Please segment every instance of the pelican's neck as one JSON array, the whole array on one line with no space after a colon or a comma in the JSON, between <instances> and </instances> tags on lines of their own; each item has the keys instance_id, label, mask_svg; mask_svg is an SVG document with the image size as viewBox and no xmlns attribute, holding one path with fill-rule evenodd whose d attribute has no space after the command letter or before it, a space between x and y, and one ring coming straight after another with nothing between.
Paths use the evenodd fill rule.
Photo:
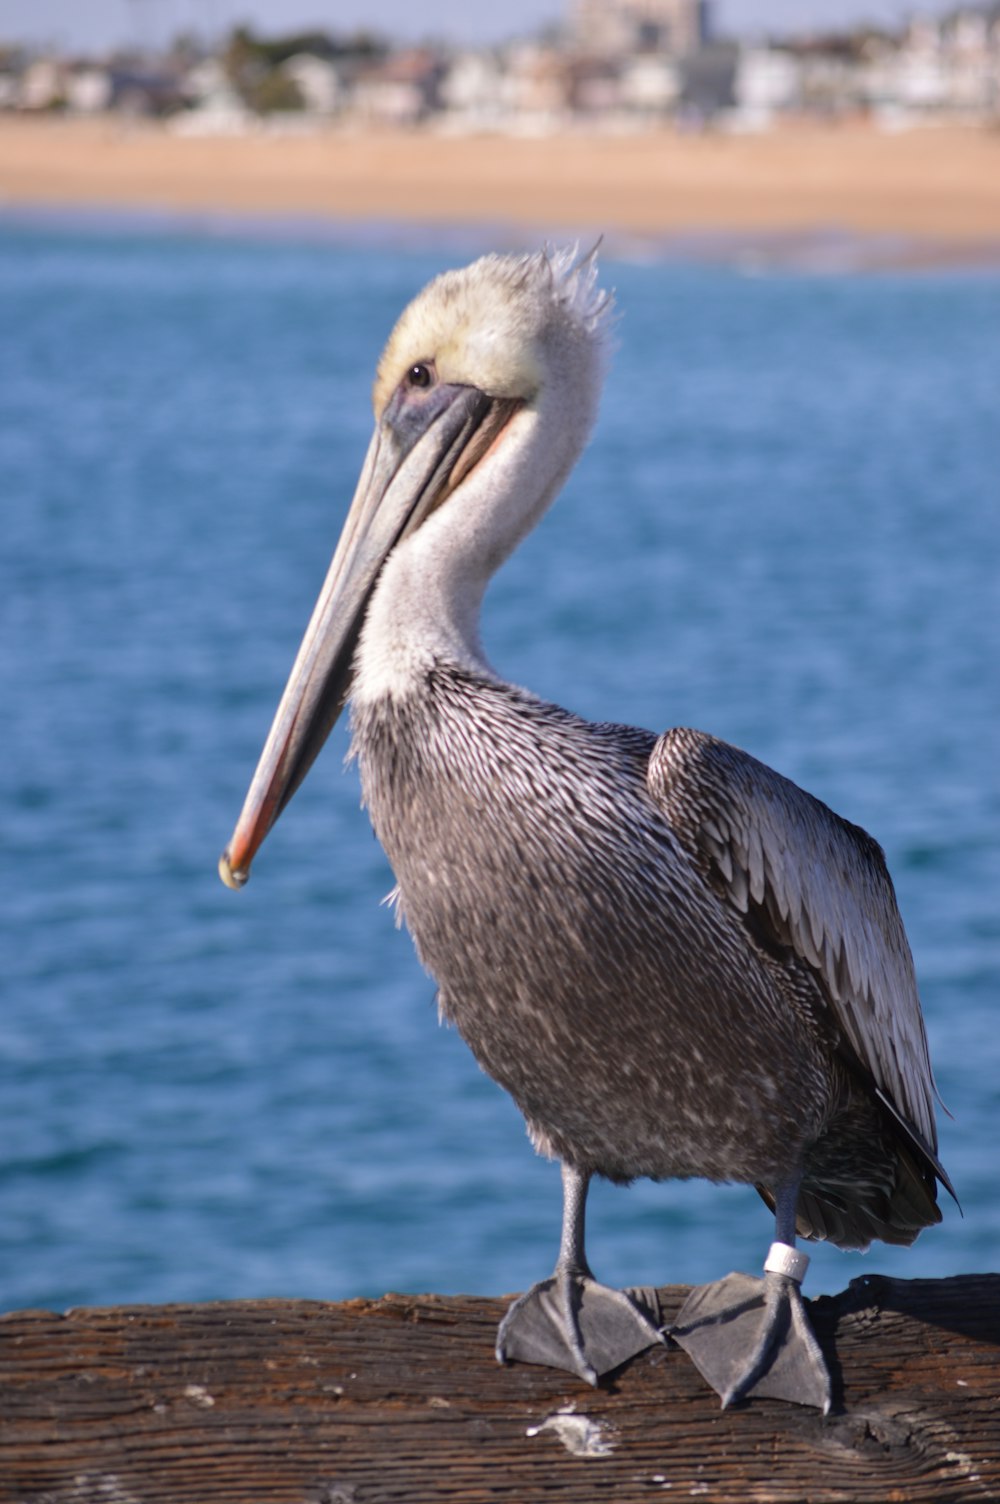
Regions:
<instances>
[{"instance_id":1,"label":"pelican's neck","mask_svg":"<svg viewBox=\"0 0 1000 1504\"><path fill-rule=\"evenodd\" d=\"M416 692L430 668L442 662L493 678L498 677L486 659L480 639L480 615L485 590L494 572L545 512L580 451L590 425L590 412L578 409L575 423L541 405L524 407L510 421L489 452L435 513L396 548L384 567L369 607L356 659L353 698L359 703Z\"/></svg>"},{"instance_id":2,"label":"pelican's neck","mask_svg":"<svg viewBox=\"0 0 1000 1504\"><path fill-rule=\"evenodd\" d=\"M398 546L384 567L369 607L356 658L352 697L356 703L409 694L435 663L447 662L479 673L492 674L480 643L479 624L482 601L489 576L462 575L447 551L446 539L432 539L429 531L441 513L429 519L415 536ZM434 533L449 532L436 526Z\"/></svg>"}]
</instances>

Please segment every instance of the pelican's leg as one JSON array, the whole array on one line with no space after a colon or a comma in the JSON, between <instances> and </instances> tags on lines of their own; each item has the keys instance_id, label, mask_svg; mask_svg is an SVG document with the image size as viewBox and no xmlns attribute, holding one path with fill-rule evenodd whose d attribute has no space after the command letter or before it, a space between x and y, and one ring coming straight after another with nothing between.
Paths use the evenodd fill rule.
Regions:
<instances>
[{"instance_id":1,"label":"pelican's leg","mask_svg":"<svg viewBox=\"0 0 1000 1504\"><path fill-rule=\"evenodd\" d=\"M829 1411L831 1400L830 1377L819 1345L812 1330L799 1287L810 1260L795 1249L795 1215L799 1177L777 1188L775 1209L776 1239L769 1251L763 1280L732 1273L714 1284L694 1289L667 1334L688 1352L702 1374L722 1398L723 1407L754 1395L785 1399Z\"/></svg>"},{"instance_id":2,"label":"pelican's leg","mask_svg":"<svg viewBox=\"0 0 1000 1504\"><path fill-rule=\"evenodd\" d=\"M566 1369L595 1385L600 1376L663 1339L658 1327L658 1306L652 1292L635 1292L635 1297L599 1284L591 1275L585 1253L585 1211L589 1177L563 1164L563 1222L559 1256L552 1277L537 1284L512 1303L499 1327L496 1348L498 1361L517 1360Z\"/></svg>"}]
</instances>

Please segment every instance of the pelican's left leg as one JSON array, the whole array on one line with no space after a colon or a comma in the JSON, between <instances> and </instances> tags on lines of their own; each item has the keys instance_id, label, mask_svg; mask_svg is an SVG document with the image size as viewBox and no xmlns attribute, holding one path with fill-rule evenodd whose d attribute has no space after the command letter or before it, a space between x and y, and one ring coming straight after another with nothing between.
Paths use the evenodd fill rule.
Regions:
<instances>
[{"instance_id":1,"label":"pelican's left leg","mask_svg":"<svg viewBox=\"0 0 1000 1504\"><path fill-rule=\"evenodd\" d=\"M563 1190L563 1221L560 1251L552 1277L537 1284L513 1302L501 1322L495 1352L499 1361L516 1360L566 1369L595 1385L600 1377L654 1344L663 1342L655 1293L634 1291L631 1295L599 1284L591 1275L585 1253L585 1209L589 1177L564 1164L562 1168Z\"/></svg>"},{"instance_id":2,"label":"pelican's left leg","mask_svg":"<svg viewBox=\"0 0 1000 1504\"><path fill-rule=\"evenodd\" d=\"M830 1378L823 1355L809 1321L799 1287L810 1260L795 1249L795 1211L800 1181L798 1177L778 1188L775 1200L776 1239L766 1260L763 1280L734 1272L714 1284L693 1289L667 1335L686 1350L702 1374L722 1398L723 1407L754 1395L785 1399L829 1411L831 1400Z\"/></svg>"}]
</instances>

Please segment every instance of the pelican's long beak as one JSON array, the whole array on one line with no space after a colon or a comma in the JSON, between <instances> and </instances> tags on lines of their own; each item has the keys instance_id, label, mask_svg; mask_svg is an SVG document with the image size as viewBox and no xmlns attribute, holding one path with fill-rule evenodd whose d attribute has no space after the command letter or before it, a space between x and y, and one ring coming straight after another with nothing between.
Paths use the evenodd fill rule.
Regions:
<instances>
[{"instance_id":1,"label":"pelican's long beak","mask_svg":"<svg viewBox=\"0 0 1000 1504\"><path fill-rule=\"evenodd\" d=\"M253 859L273 824L304 778L337 719L350 693L353 659L367 607L386 559L402 538L416 530L476 462L510 414L510 403L492 400L471 386L440 384L416 413L399 402L391 403L376 428L334 557L287 683L231 841L219 861L219 874L226 885L236 889L246 884Z\"/></svg>"}]
</instances>

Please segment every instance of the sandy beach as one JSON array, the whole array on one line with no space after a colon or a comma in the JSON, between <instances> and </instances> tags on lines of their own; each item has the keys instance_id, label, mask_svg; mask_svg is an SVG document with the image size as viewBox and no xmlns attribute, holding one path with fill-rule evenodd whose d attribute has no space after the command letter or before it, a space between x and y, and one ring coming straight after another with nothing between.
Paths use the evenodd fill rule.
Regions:
<instances>
[{"instance_id":1,"label":"sandy beach","mask_svg":"<svg viewBox=\"0 0 1000 1504\"><path fill-rule=\"evenodd\" d=\"M594 231L656 237L688 235L899 237L917 256L1000 256L1000 132L951 126L885 133L864 125L803 126L755 136L652 134L619 136L573 134L537 139L450 137L428 132L353 134L327 129L299 135L258 133L235 138L182 137L158 125L112 120L0 117L0 205L123 207L190 212L308 215L345 221L380 220L429 224L506 225L542 233Z\"/></svg>"}]
</instances>

